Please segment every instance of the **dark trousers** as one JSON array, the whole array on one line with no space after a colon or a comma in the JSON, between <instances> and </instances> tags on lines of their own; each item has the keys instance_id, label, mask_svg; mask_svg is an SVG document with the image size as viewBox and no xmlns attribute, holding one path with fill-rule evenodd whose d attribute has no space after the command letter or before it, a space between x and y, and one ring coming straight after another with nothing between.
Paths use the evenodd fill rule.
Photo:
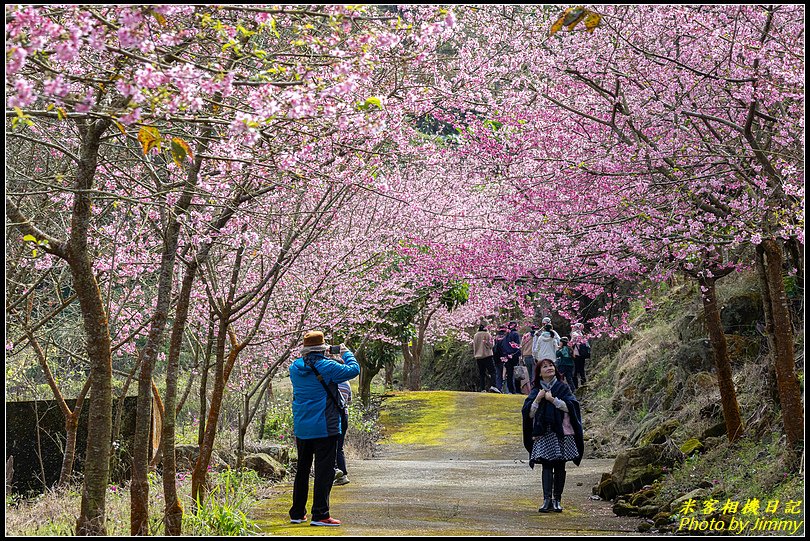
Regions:
<instances>
[{"instance_id":1,"label":"dark trousers","mask_svg":"<svg viewBox=\"0 0 810 541\"><path fill-rule=\"evenodd\" d=\"M289 512L291 519L300 519L306 515L306 506L308 497L309 477L313 462L315 467L312 513L312 520L322 520L330 517L329 508L329 497L335 475L334 468L335 464L338 436L330 436L325 438L303 439L296 438L296 444L298 452L298 461L293 490L293 503Z\"/></svg>"},{"instance_id":2,"label":"dark trousers","mask_svg":"<svg viewBox=\"0 0 810 541\"><path fill-rule=\"evenodd\" d=\"M487 390L494 384L492 379L495 373L495 369L492 356L488 357L480 358L476 358L479 374L479 382L480 390Z\"/></svg>"},{"instance_id":3,"label":"dark trousers","mask_svg":"<svg viewBox=\"0 0 810 541\"><path fill-rule=\"evenodd\" d=\"M507 391L510 394L515 394L516 392L514 381L514 369L517 365L519 360L519 354L515 354L517 355L510 356L505 366L506 368L506 377L505 375Z\"/></svg>"},{"instance_id":4,"label":"dark trousers","mask_svg":"<svg viewBox=\"0 0 810 541\"><path fill-rule=\"evenodd\" d=\"M586 383L585 365L586 359L582 357L574 357L574 372L573 376L575 387Z\"/></svg>"},{"instance_id":5,"label":"dark trousers","mask_svg":"<svg viewBox=\"0 0 810 541\"><path fill-rule=\"evenodd\" d=\"M336 461L336 467L343 472L344 475L347 475L346 462L345 460L344 447L345 436L348 428L348 415L342 412L341 417L341 425L342 431L337 440Z\"/></svg>"},{"instance_id":6,"label":"dark trousers","mask_svg":"<svg viewBox=\"0 0 810 541\"><path fill-rule=\"evenodd\" d=\"M574 380L574 366L558 366L560 372L564 375L566 379L566 383L568 384L572 391L576 389L576 384Z\"/></svg>"}]
</instances>

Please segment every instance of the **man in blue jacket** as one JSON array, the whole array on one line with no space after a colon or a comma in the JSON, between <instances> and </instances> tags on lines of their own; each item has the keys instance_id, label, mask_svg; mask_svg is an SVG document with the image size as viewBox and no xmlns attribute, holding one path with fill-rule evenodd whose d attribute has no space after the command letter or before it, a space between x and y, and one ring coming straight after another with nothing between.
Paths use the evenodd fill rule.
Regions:
<instances>
[{"instance_id":1,"label":"man in blue jacket","mask_svg":"<svg viewBox=\"0 0 810 541\"><path fill-rule=\"evenodd\" d=\"M322 332L312 331L305 334L300 358L296 359L290 367L290 376L293 388L293 402L292 406L298 458L298 462L293 491L293 504L289 512L292 523L301 523L307 521L306 512L310 472L314 458L315 469L311 526L340 526L340 521L330 517L329 508L329 498L335 474L334 469L338 437L341 432L341 397L336 384L350 380L360 374L360 368L352 352L341 345L341 361L331 359L326 356L329 349Z\"/></svg>"}]
</instances>

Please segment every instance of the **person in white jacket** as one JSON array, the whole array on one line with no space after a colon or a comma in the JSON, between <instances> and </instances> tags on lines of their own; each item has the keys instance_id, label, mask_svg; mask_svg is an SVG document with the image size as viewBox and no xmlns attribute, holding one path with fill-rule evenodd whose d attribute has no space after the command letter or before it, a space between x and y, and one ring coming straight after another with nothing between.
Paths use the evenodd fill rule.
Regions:
<instances>
[{"instance_id":1,"label":"person in white jacket","mask_svg":"<svg viewBox=\"0 0 810 541\"><path fill-rule=\"evenodd\" d=\"M543 323L544 325L541 331L534 335L532 350L535 364L544 359L550 359L556 362L556 353L560 346L560 337L556 331L554 331L549 318L544 318Z\"/></svg>"}]
</instances>

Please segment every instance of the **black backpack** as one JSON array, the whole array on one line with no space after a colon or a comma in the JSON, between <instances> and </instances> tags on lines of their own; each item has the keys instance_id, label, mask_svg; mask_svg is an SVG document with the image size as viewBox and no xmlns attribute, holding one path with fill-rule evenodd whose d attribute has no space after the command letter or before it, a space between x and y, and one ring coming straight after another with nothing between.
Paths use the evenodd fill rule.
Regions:
<instances>
[{"instance_id":1,"label":"black backpack","mask_svg":"<svg viewBox=\"0 0 810 541\"><path fill-rule=\"evenodd\" d=\"M584 342L578 345L578 348L579 356L584 359L589 359L591 356L591 350L588 344Z\"/></svg>"}]
</instances>

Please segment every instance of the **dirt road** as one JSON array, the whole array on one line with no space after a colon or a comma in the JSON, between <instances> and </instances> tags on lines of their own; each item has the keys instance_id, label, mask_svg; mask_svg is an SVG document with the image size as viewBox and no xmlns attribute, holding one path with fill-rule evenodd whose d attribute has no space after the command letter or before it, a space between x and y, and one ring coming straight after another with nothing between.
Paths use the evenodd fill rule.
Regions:
<instances>
[{"instance_id":1,"label":"dirt road","mask_svg":"<svg viewBox=\"0 0 810 541\"><path fill-rule=\"evenodd\" d=\"M537 510L542 502L540 467L530 470L520 436L520 412L523 396L438 391L400 394L386 400L381 418L386 436L379 448L378 456L370 460L348 460L350 484L333 488L330 504L332 516L344 522L340 528L328 528L289 524L287 512L291 503L291 485L279 485L276 496L262 502L255 515L264 533L272 535L531 535L560 533L586 535L625 535L634 533L639 521L613 516L610 503L590 500L591 488L612 465L611 460L584 460L579 468L569 463L566 485L562 501L564 513L539 514Z\"/></svg>"}]
</instances>

